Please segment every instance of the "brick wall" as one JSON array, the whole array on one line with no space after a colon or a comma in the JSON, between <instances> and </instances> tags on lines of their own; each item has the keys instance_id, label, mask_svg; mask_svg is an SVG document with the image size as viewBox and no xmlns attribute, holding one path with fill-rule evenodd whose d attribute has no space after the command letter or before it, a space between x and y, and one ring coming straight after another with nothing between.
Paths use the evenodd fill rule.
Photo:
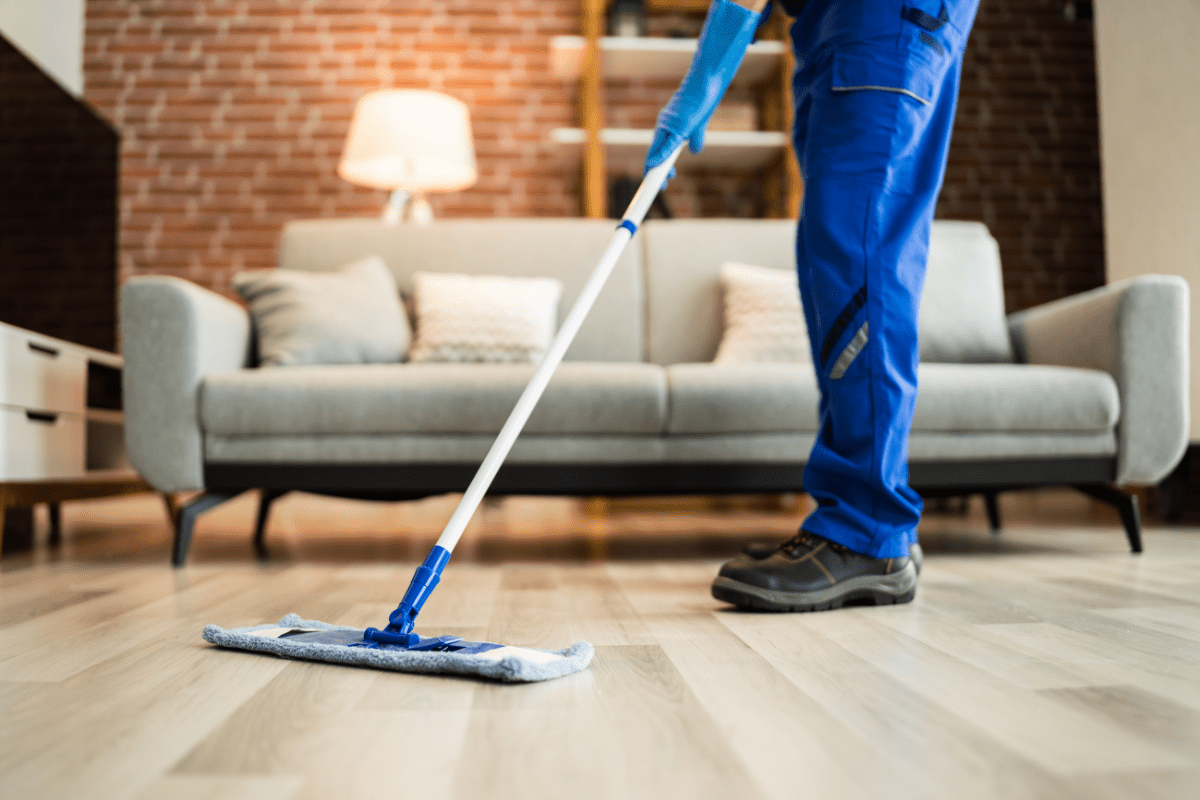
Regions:
<instances>
[{"instance_id":1,"label":"brick wall","mask_svg":"<svg viewBox=\"0 0 1200 800\"><path fill-rule=\"evenodd\" d=\"M481 179L470 190L431 198L440 217L576 214L578 178L542 146L549 128L575 123L575 88L550 76L547 49L549 36L578 32L577 0L452 0L448 2L397 2L393 0L88 0L85 57L85 93L123 132L121 276L152 271L179 275L222 290L237 269L273 266L278 230L287 220L310 217L378 214L386 198L384 193L358 188L338 178L335 171L355 101L365 92L382 87L435 89L463 99L471 109Z\"/></svg>"},{"instance_id":2,"label":"brick wall","mask_svg":"<svg viewBox=\"0 0 1200 800\"><path fill-rule=\"evenodd\" d=\"M964 60L960 99L945 181L937 212L938 217L983 220L1000 243L1007 307L1011 312L1101 285L1105 280L1097 102L1093 33L1090 23L1067 21L1061 0L982 0Z\"/></svg>"},{"instance_id":3,"label":"brick wall","mask_svg":"<svg viewBox=\"0 0 1200 800\"><path fill-rule=\"evenodd\" d=\"M277 231L290 218L378 214L386 197L344 182L334 173L355 99L369 90L382 87L432 88L462 98L471 108L481 180L467 191L431 198L437 214L442 217L575 215L578 211L579 174L565 157L544 145L550 128L576 124L575 89L551 75L547 52L550 36L578 32L579 0L112 0L87 0L85 95L123 131L121 273L173 273L226 292L233 271L274 265ZM1008 305L1012 310L1103 283L1094 75L1090 27L1063 20L1061 0L984 0L966 61L959 119L939 215L986 221L1001 241ZM677 215L753 215L759 208L754 184L718 176L679 179L669 193ZM673 88L670 83L627 81L608 86L612 125L648 125ZM684 30L698 21L681 18L657 23Z\"/></svg>"}]
</instances>

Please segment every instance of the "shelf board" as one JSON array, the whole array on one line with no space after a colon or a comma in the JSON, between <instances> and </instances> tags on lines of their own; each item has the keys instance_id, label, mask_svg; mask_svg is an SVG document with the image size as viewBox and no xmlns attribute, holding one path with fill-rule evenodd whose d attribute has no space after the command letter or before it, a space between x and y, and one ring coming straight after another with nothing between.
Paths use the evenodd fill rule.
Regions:
<instances>
[{"instance_id":1,"label":"shelf board","mask_svg":"<svg viewBox=\"0 0 1200 800\"><path fill-rule=\"evenodd\" d=\"M599 41L605 77L614 78L682 78L690 65L697 48L697 40L647 37L602 37ZM785 53L785 44L777 40L763 40L750 45L734 80L734 85L752 85L762 81L778 70L780 57ZM579 79L588 40L581 36L555 36L551 42L551 67L555 75L564 79Z\"/></svg>"},{"instance_id":2,"label":"shelf board","mask_svg":"<svg viewBox=\"0 0 1200 800\"><path fill-rule=\"evenodd\" d=\"M785 133L773 131L709 131L705 138L705 146L701 153L693 154L685 148L678 162L680 170L694 168L727 169L751 171L767 166L789 146L789 139ZM615 170L641 173L646 152L652 140L653 131L649 129L631 129L607 128L600 131L600 140L604 146L610 173ZM556 128L550 132L550 144L561 150L581 154L587 131L581 128Z\"/></svg>"}]
</instances>

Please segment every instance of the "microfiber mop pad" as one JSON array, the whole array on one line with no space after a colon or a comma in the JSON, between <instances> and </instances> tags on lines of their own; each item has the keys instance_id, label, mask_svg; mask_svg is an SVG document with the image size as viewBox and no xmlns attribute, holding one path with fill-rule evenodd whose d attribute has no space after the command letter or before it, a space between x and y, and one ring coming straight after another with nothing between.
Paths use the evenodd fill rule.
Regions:
<instances>
[{"instance_id":1,"label":"microfiber mop pad","mask_svg":"<svg viewBox=\"0 0 1200 800\"><path fill-rule=\"evenodd\" d=\"M506 682L535 682L564 676L585 669L593 657L594 647L583 640L564 650L549 651L461 640L456 637L424 637L412 646L384 645L374 648L348 646L363 641L364 630L303 619L292 613L276 623L227 630L214 625L206 626L202 634L207 642L224 647L267 653L286 658L326 662L402 672L448 674L480 677Z\"/></svg>"}]
</instances>

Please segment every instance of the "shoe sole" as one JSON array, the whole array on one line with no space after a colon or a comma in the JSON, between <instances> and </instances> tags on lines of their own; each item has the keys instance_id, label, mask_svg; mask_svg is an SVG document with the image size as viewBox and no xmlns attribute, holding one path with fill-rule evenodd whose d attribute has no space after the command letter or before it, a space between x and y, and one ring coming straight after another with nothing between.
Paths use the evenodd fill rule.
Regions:
<instances>
[{"instance_id":1,"label":"shoe sole","mask_svg":"<svg viewBox=\"0 0 1200 800\"><path fill-rule=\"evenodd\" d=\"M802 612L838 609L852 601L868 601L876 605L891 605L911 602L916 595L917 572L911 561L900 571L892 575L876 575L855 577L821 590L810 592L791 592L762 588L721 576L715 579L712 586L712 597L744 609L779 612Z\"/></svg>"}]
</instances>

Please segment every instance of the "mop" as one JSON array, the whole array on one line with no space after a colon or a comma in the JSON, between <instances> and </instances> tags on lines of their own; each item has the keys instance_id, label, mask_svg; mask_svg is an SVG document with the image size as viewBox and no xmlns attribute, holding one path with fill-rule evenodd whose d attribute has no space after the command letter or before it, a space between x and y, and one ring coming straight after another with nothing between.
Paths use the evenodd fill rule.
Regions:
<instances>
[{"instance_id":1,"label":"mop","mask_svg":"<svg viewBox=\"0 0 1200 800\"><path fill-rule=\"evenodd\" d=\"M421 636L413 631L417 615L437 585L456 545L614 267L668 177L682 148L678 146L665 162L648 171L601 258L463 496L434 547L414 575L407 590L385 629L359 629L303 619L292 613L276 623L227 630L210 624L203 631L204 640L222 647L275 655L280 657L414 673L432 673L482 677L507 682L531 682L564 676L587 668L595 648L583 640L564 650L548 651L466 640L452 636Z\"/></svg>"}]
</instances>

